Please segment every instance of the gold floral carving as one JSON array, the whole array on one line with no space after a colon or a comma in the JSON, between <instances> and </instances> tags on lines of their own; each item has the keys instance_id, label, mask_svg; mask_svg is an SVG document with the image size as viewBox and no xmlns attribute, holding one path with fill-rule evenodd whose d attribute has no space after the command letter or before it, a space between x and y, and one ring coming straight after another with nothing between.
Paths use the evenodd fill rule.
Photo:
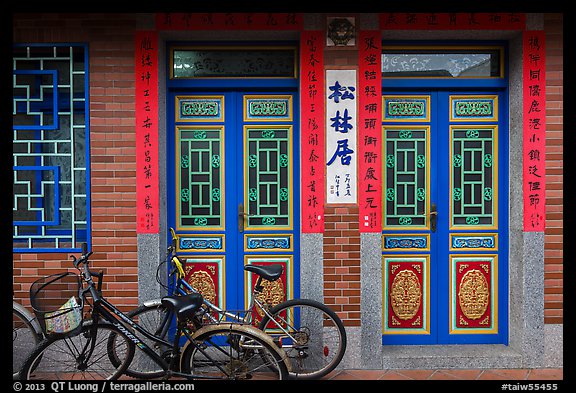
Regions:
<instances>
[{"instance_id":1,"label":"gold floral carving","mask_svg":"<svg viewBox=\"0 0 576 393\"><path fill-rule=\"evenodd\" d=\"M415 316L420 308L422 299L422 295L421 286L417 276L413 271L407 269L401 271L396 274L390 288L390 299L392 308L397 317L403 320L409 320Z\"/></svg>"},{"instance_id":2,"label":"gold floral carving","mask_svg":"<svg viewBox=\"0 0 576 393\"><path fill-rule=\"evenodd\" d=\"M194 288L200 292L205 299L215 304L216 298L216 289L215 284L208 272L202 270L198 270L190 275L188 279L189 282Z\"/></svg>"},{"instance_id":3,"label":"gold floral carving","mask_svg":"<svg viewBox=\"0 0 576 393\"><path fill-rule=\"evenodd\" d=\"M273 307L280 303L284 301L284 287L281 280L276 280L272 282L267 280L263 279L261 283L263 289L261 293L257 297L259 301L266 305ZM257 306L258 315L263 316L264 312Z\"/></svg>"},{"instance_id":4,"label":"gold floral carving","mask_svg":"<svg viewBox=\"0 0 576 393\"><path fill-rule=\"evenodd\" d=\"M469 319L474 320L481 318L486 311L489 304L490 295L489 286L485 276L478 269L472 269L465 273L460 282L458 293L458 296L462 313Z\"/></svg>"}]
</instances>

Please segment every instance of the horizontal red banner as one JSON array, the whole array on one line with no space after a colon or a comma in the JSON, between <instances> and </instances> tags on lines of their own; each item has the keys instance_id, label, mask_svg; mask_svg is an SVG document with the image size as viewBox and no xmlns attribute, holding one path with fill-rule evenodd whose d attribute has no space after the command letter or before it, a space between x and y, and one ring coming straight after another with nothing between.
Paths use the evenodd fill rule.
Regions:
<instances>
[{"instance_id":1,"label":"horizontal red banner","mask_svg":"<svg viewBox=\"0 0 576 393\"><path fill-rule=\"evenodd\" d=\"M475 29L506 30L524 30L525 26L525 14L521 13L380 13L380 28L384 30L408 30L413 29L436 30Z\"/></svg>"},{"instance_id":2,"label":"horizontal red banner","mask_svg":"<svg viewBox=\"0 0 576 393\"><path fill-rule=\"evenodd\" d=\"M156 29L159 30L260 30L297 30L301 28L302 24L302 14L296 13L156 13Z\"/></svg>"}]
</instances>

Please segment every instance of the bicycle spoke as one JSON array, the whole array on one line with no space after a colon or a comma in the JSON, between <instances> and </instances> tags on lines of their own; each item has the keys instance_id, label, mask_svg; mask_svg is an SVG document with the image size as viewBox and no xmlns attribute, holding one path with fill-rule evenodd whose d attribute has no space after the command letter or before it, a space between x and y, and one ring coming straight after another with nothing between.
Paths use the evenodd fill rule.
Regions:
<instances>
[{"instance_id":1,"label":"bicycle spoke","mask_svg":"<svg viewBox=\"0 0 576 393\"><path fill-rule=\"evenodd\" d=\"M327 307L321 303L307 299L292 299L270 309L258 327L271 335L277 341L281 341L283 349L292 363L292 376L303 379L314 379L324 376L337 367L343 357L346 347L346 336L344 326L336 314Z\"/></svg>"},{"instance_id":2,"label":"bicycle spoke","mask_svg":"<svg viewBox=\"0 0 576 393\"><path fill-rule=\"evenodd\" d=\"M105 323L94 327L83 326L83 332L72 337L63 337L50 341L46 340L34 351L23 367L23 374L25 378L34 379L49 379L86 380L116 378L120 375L131 359L134 348L133 344L114 327ZM107 339L112 333L116 338L114 349L121 359L116 365L112 364L108 351Z\"/></svg>"}]
</instances>

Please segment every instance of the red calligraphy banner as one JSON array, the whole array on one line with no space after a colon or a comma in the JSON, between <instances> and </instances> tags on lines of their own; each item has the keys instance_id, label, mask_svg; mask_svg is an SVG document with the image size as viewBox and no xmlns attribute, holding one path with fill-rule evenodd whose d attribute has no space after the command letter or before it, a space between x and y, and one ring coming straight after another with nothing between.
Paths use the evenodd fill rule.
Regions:
<instances>
[{"instance_id":1,"label":"red calligraphy banner","mask_svg":"<svg viewBox=\"0 0 576 393\"><path fill-rule=\"evenodd\" d=\"M525 14L521 13L380 13L380 28L386 30L412 30L416 29L431 30L446 30L465 29L480 30L484 29L497 30L523 30L525 27Z\"/></svg>"},{"instance_id":2,"label":"red calligraphy banner","mask_svg":"<svg viewBox=\"0 0 576 393\"><path fill-rule=\"evenodd\" d=\"M359 99L358 116L358 167L359 207L360 232L380 232L382 227L381 221L382 217L381 162L382 97L381 92L381 36L380 31L361 31L359 35L359 82L358 95Z\"/></svg>"},{"instance_id":3,"label":"red calligraphy banner","mask_svg":"<svg viewBox=\"0 0 576 393\"><path fill-rule=\"evenodd\" d=\"M238 29L245 30L298 30L301 28L303 19L302 14L298 13L156 13L156 26L157 30L234 30Z\"/></svg>"},{"instance_id":4,"label":"red calligraphy banner","mask_svg":"<svg viewBox=\"0 0 576 393\"><path fill-rule=\"evenodd\" d=\"M136 173L137 233L159 233L158 218L159 213L158 166L158 33L153 31L137 31L135 37L135 99L136 109L135 113L136 151Z\"/></svg>"},{"instance_id":5,"label":"red calligraphy banner","mask_svg":"<svg viewBox=\"0 0 576 393\"><path fill-rule=\"evenodd\" d=\"M545 35L544 31L524 31L523 36L523 183L524 205L524 231L545 231L545 176L546 170L545 165L546 153L545 149L546 137L546 96Z\"/></svg>"},{"instance_id":6,"label":"red calligraphy banner","mask_svg":"<svg viewBox=\"0 0 576 393\"><path fill-rule=\"evenodd\" d=\"M324 95L325 90L323 49L325 37L323 31L302 31L301 36L300 64L301 68L300 82L301 100L301 138L302 142L301 163L302 192L301 211L302 233L322 233L324 229L324 201L325 189L324 178L325 174Z\"/></svg>"}]
</instances>

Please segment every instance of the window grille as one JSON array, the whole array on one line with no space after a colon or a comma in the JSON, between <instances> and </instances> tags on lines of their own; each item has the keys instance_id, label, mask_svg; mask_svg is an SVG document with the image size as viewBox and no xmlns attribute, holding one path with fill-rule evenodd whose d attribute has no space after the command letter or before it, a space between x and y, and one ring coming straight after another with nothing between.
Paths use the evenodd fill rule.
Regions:
<instances>
[{"instance_id":1,"label":"window grille","mask_svg":"<svg viewBox=\"0 0 576 393\"><path fill-rule=\"evenodd\" d=\"M89 218L90 184L89 173L88 52L85 44L16 44L13 50L13 252L56 252L79 251L82 242L89 242L90 222Z\"/></svg>"}]
</instances>

